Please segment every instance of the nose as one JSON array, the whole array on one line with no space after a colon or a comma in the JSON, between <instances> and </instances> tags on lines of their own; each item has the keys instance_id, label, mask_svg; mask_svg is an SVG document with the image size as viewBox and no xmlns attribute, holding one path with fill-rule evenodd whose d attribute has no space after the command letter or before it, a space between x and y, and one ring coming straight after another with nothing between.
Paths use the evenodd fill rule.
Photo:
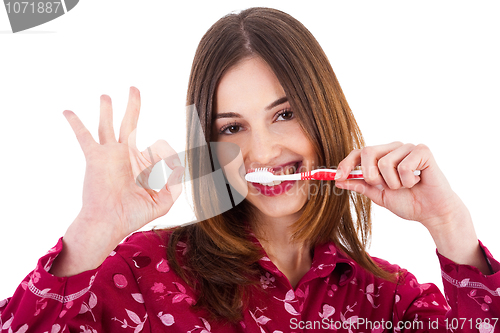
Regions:
<instances>
[{"instance_id":1,"label":"nose","mask_svg":"<svg viewBox=\"0 0 500 333\"><path fill-rule=\"evenodd\" d=\"M250 168L255 168L272 165L272 163L281 153L280 137L266 128L262 128L256 129L254 128L246 145L247 155L247 160L251 162Z\"/></svg>"}]
</instances>

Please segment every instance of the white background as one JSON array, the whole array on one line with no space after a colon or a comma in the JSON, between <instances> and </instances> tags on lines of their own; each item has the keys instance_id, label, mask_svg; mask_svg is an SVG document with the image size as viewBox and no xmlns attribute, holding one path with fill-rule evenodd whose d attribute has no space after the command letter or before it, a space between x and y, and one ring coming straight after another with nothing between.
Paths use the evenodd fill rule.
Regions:
<instances>
[{"instance_id":1,"label":"white background","mask_svg":"<svg viewBox=\"0 0 500 333\"><path fill-rule=\"evenodd\" d=\"M208 28L218 19L229 12L255 6L275 7L289 13L303 23L319 41L328 56L369 145L398 141L428 144L453 187L471 211L478 236L496 256L500 257L498 216L499 160L497 148L500 141L498 125L500 60L499 40L500 36L499 6L496 2L428 1L411 2L388 1L302 1L291 4L287 1L213 1L185 2L113 0L99 1L84 0L65 15L53 21L20 33L12 35L5 10L0 6L0 145L1 149L0 252L0 299L10 296L24 276L33 269L38 258L53 246L79 212L85 161L75 136L62 114L65 109L73 110L97 138L100 94L110 94L115 110L116 133L125 109L130 85L139 87L142 97L142 111L138 129L138 147L142 150L160 138L166 139L178 152L184 149L184 109L188 75L197 43ZM442 288L439 267L432 239L420 224L400 219L376 206L374 216L374 232L371 253L408 269L422 282L433 282ZM168 215L152 224L178 224L189 221L191 215L183 195Z\"/></svg>"}]
</instances>

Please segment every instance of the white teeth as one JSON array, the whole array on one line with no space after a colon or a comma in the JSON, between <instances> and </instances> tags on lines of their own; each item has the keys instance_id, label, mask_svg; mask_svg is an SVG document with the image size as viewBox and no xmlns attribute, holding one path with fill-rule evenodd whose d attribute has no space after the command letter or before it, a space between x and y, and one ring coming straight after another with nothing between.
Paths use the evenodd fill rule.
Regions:
<instances>
[{"instance_id":1,"label":"white teeth","mask_svg":"<svg viewBox=\"0 0 500 333\"><path fill-rule=\"evenodd\" d=\"M282 168L274 174L277 175L287 175L294 174L295 172L295 166L289 166Z\"/></svg>"},{"instance_id":2,"label":"white teeth","mask_svg":"<svg viewBox=\"0 0 500 333\"><path fill-rule=\"evenodd\" d=\"M289 166L284 170L284 174L287 175L294 174L295 172L295 166Z\"/></svg>"},{"instance_id":3,"label":"white teeth","mask_svg":"<svg viewBox=\"0 0 500 333\"><path fill-rule=\"evenodd\" d=\"M282 181L272 181L274 182L265 183L261 183L261 185L268 186L274 186L278 185L282 183Z\"/></svg>"}]
</instances>

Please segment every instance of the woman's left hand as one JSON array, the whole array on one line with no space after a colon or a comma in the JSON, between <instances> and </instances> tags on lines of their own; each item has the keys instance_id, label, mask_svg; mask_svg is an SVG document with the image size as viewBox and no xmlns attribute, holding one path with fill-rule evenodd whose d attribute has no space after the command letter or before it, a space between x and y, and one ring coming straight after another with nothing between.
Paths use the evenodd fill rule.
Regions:
<instances>
[{"instance_id":1,"label":"woman's left hand","mask_svg":"<svg viewBox=\"0 0 500 333\"><path fill-rule=\"evenodd\" d=\"M352 190L365 195L377 204L388 209L402 218L420 222L428 229L440 253L456 263L474 266L486 275L491 273L481 249L475 232L470 213L456 193L452 190L444 175L439 168L431 152L427 146L423 145L404 144L400 142L395 142L390 144L368 147L352 151L338 166L336 185L339 188ZM347 176L356 166L361 166L364 180L346 180ZM413 174L416 170L422 171L419 177Z\"/></svg>"},{"instance_id":2,"label":"woman's left hand","mask_svg":"<svg viewBox=\"0 0 500 333\"><path fill-rule=\"evenodd\" d=\"M402 218L421 222L429 230L442 227L456 220L456 216L469 216L467 209L458 196L451 188L444 175L439 168L429 148L424 145L403 144L400 141L388 144L368 147L352 151L338 166L340 177L336 181L336 187L344 189L352 190L365 195L377 204L388 209ZM364 180L346 180L347 175L357 166L361 166ZM413 175L416 170L422 171L420 176Z\"/></svg>"}]
</instances>

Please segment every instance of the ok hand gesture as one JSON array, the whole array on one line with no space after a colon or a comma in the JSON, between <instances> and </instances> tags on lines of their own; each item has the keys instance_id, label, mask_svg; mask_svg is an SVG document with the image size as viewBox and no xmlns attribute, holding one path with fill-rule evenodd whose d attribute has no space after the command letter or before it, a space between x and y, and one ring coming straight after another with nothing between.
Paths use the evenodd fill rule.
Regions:
<instances>
[{"instance_id":1,"label":"ok hand gesture","mask_svg":"<svg viewBox=\"0 0 500 333\"><path fill-rule=\"evenodd\" d=\"M129 234L139 229L151 221L167 213L181 192L181 180L184 170L175 151L164 140L159 140L142 152L136 148L136 130L140 109L140 93L136 88L131 87L126 113L121 124L119 136L117 141L113 128L112 106L110 96L102 95L100 101L99 143L95 141L90 133L80 120L73 112L66 110L64 114L75 133L86 159L86 170L83 191L82 209L64 237L64 249L51 271L59 275L70 275L98 266L120 241ZM148 187L148 176L153 166L163 158L172 170L166 186L157 192Z\"/></svg>"}]
</instances>

